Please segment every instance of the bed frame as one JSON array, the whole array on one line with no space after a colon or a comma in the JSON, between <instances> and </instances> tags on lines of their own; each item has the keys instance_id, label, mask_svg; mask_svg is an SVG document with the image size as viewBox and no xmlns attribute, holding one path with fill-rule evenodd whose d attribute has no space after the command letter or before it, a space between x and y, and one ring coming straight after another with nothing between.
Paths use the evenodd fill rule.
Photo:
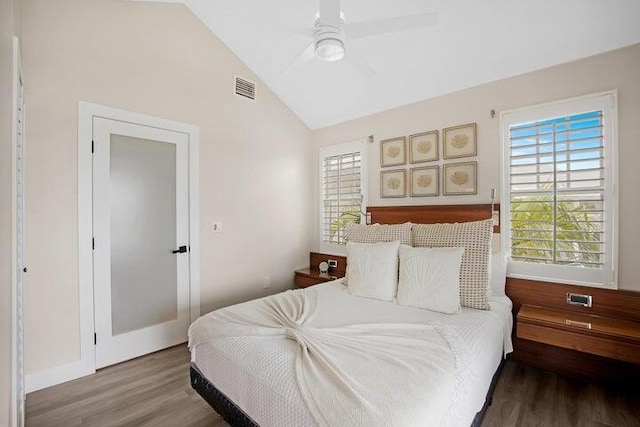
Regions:
<instances>
[{"instance_id":1,"label":"bed frame","mask_svg":"<svg viewBox=\"0 0 640 427\"><path fill-rule=\"evenodd\" d=\"M482 204L474 205L449 205L413 206L368 207L367 211L371 216L371 223L394 224L409 222L427 224L433 223L464 222L488 219L492 217L492 205L494 211L499 211L499 205ZM257 423L253 420L223 393L216 388L200 371L192 362L190 369L191 386L227 422L234 427L260 427ZM503 358L493 377L483 407L474 418L471 427L480 427L485 414L492 401L493 394L505 362ZM494 226L494 233L500 233L500 226Z\"/></svg>"}]
</instances>

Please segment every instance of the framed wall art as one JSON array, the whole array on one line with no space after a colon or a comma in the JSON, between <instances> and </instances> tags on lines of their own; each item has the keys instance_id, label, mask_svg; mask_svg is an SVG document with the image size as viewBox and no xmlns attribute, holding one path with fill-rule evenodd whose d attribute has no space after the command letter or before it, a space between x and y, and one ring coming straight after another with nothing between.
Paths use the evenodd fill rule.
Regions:
<instances>
[{"instance_id":1,"label":"framed wall art","mask_svg":"<svg viewBox=\"0 0 640 427\"><path fill-rule=\"evenodd\" d=\"M409 144L410 162L411 164L434 161L439 160L438 139L438 130L415 134L409 136Z\"/></svg>"},{"instance_id":2,"label":"framed wall art","mask_svg":"<svg viewBox=\"0 0 640 427\"><path fill-rule=\"evenodd\" d=\"M465 162L463 163L457 163L445 164L443 167L443 179L444 183L443 190L443 195L473 195L477 194L477 162Z\"/></svg>"},{"instance_id":3,"label":"framed wall art","mask_svg":"<svg viewBox=\"0 0 640 427\"><path fill-rule=\"evenodd\" d=\"M380 145L381 149L380 155L381 161L381 167L397 166L406 164L406 137L398 137L381 141Z\"/></svg>"},{"instance_id":4,"label":"framed wall art","mask_svg":"<svg viewBox=\"0 0 640 427\"><path fill-rule=\"evenodd\" d=\"M467 124L443 129L443 159L449 159L476 156L477 154L477 140L476 124L475 123Z\"/></svg>"},{"instance_id":5,"label":"framed wall art","mask_svg":"<svg viewBox=\"0 0 640 427\"><path fill-rule=\"evenodd\" d=\"M410 168L410 196L414 197L435 196L439 196L439 166L427 166L429 167Z\"/></svg>"},{"instance_id":6,"label":"framed wall art","mask_svg":"<svg viewBox=\"0 0 640 427\"><path fill-rule=\"evenodd\" d=\"M381 171L380 176L380 196L383 198L400 198L406 196L406 169L395 169L397 170Z\"/></svg>"}]
</instances>

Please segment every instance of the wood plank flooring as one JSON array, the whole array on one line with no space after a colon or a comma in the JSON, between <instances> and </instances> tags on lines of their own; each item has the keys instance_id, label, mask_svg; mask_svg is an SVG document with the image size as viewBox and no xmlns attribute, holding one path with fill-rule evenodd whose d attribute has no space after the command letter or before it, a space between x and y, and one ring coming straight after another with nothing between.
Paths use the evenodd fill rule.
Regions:
<instances>
[{"instance_id":1,"label":"wood plank flooring","mask_svg":"<svg viewBox=\"0 0 640 427\"><path fill-rule=\"evenodd\" d=\"M29 394L26 403L26 427L123 426L167 426L186 427L199 426L224 427L229 426L190 387L188 378L189 354L185 346L179 346L100 370L94 375ZM599 385L579 382L535 369L508 362L497 385L492 403L485 416L482 427L524 426L640 427L640 386L633 393Z\"/></svg>"},{"instance_id":2,"label":"wood plank flooring","mask_svg":"<svg viewBox=\"0 0 640 427\"><path fill-rule=\"evenodd\" d=\"M125 426L161 426L192 427L201 426L222 427L228 425L191 387L189 381L189 371L190 357L186 346L182 345L99 370L96 374L29 394L26 400L26 427Z\"/></svg>"},{"instance_id":3,"label":"wood plank flooring","mask_svg":"<svg viewBox=\"0 0 640 427\"><path fill-rule=\"evenodd\" d=\"M492 404L485 415L482 427L515 426L521 427L534 426L564 427L568 426L591 427L640 427L640 385L633 391L618 389L614 387L578 381L512 362L507 362L494 392Z\"/></svg>"}]
</instances>

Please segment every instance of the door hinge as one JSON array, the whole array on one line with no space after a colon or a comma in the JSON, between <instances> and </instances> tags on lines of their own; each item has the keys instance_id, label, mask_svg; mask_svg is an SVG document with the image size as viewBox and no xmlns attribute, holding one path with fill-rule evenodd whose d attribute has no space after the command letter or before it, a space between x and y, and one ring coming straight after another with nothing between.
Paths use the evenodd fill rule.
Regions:
<instances>
[{"instance_id":1,"label":"door hinge","mask_svg":"<svg viewBox=\"0 0 640 427\"><path fill-rule=\"evenodd\" d=\"M92 250L95 250L95 238L92 238Z\"/></svg>"},{"instance_id":2,"label":"door hinge","mask_svg":"<svg viewBox=\"0 0 640 427\"><path fill-rule=\"evenodd\" d=\"M91 144L91 152L93 155L94 151L94 142L92 139Z\"/></svg>"},{"instance_id":3,"label":"door hinge","mask_svg":"<svg viewBox=\"0 0 640 427\"><path fill-rule=\"evenodd\" d=\"M97 335L98 334L94 333L94 345L97 345Z\"/></svg>"}]
</instances>

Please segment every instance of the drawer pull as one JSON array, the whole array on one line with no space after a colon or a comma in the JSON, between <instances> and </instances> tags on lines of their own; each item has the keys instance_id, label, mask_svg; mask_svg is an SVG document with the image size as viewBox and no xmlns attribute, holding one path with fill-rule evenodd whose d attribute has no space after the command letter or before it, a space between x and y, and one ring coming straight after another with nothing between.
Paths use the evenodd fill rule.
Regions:
<instances>
[{"instance_id":1,"label":"drawer pull","mask_svg":"<svg viewBox=\"0 0 640 427\"><path fill-rule=\"evenodd\" d=\"M583 322L566 319L565 321L566 325L570 326L574 326L587 329L592 329L592 326L590 322Z\"/></svg>"}]
</instances>

